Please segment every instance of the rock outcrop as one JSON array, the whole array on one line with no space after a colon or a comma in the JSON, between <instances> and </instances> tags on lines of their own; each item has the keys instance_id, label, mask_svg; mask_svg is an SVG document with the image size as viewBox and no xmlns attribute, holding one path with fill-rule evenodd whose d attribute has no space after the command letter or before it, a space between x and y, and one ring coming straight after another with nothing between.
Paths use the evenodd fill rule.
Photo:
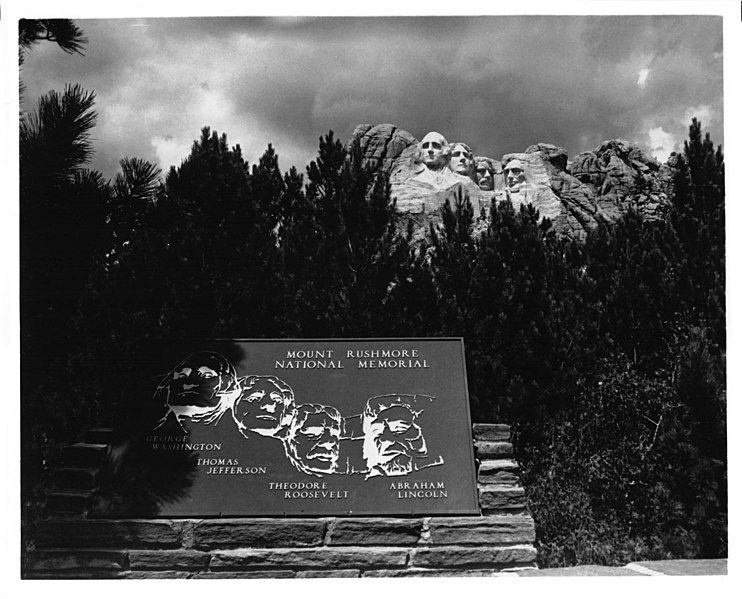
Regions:
<instances>
[{"instance_id":1,"label":"rock outcrop","mask_svg":"<svg viewBox=\"0 0 742 599\"><path fill-rule=\"evenodd\" d=\"M549 218L557 233L581 239L601 224L611 225L631 208L647 219L660 218L669 203L674 165L672 158L664 165L651 158L634 143L619 139L606 141L591 151L579 153L570 161L566 149L547 143L532 144L523 152L506 154L499 160L479 154L473 157L474 164L489 164L492 168L490 190L481 189L474 173L471 178L449 171L438 175L439 186L426 172L420 157L421 149L415 136L390 124L360 125L355 129L349 144L358 139L364 165L383 172L389 177L398 212L407 216L414 222L417 239L425 236L429 226L440 222L440 209L447 199L453 200L459 192L468 197L474 208L476 230L482 230L481 214L486 216L493 202L510 199L515 206L529 202L538 210L541 218ZM524 166L524 182L510 189L503 171L509 162L518 159Z\"/></svg>"},{"instance_id":2,"label":"rock outcrop","mask_svg":"<svg viewBox=\"0 0 742 599\"><path fill-rule=\"evenodd\" d=\"M361 151L363 155L364 164L374 169L380 169L388 175L404 150L410 146L415 146L418 140L409 133L390 124L381 124L377 125L360 125L356 127L351 138L359 141Z\"/></svg>"}]
</instances>

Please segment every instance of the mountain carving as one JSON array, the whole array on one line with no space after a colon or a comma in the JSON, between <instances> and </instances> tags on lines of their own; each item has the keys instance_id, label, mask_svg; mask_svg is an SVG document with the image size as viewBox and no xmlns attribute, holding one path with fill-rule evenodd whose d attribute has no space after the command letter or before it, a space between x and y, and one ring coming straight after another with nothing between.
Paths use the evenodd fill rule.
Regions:
<instances>
[{"instance_id":1,"label":"mountain carving","mask_svg":"<svg viewBox=\"0 0 742 599\"><path fill-rule=\"evenodd\" d=\"M580 153L570 160L564 148L546 142L531 145L522 152L505 154L499 159L476 153L464 142L449 143L443 135L431 131L420 141L408 132L390 124L363 124L354 129L349 145L357 141L360 147L363 165L388 176L398 212L414 222L417 237L424 237L430 223L439 224L441 208L447 199L452 201L459 192L469 198L474 209L475 231L484 227L492 202L510 200L516 208L523 204L533 204L542 219L548 218L557 233L581 239L601 224L611 224L632 209L647 219L658 219L668 206L674 169L672 155L665 165L647 155L637 144L620 139L605 141L592 150Z\"/></svg>"}]
</instances>

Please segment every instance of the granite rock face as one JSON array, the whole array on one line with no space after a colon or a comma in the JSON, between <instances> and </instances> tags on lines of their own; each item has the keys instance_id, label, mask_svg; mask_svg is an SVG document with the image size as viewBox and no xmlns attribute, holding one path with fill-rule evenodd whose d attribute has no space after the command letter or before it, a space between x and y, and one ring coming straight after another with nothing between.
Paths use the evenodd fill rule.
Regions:
<instances>
[{"instance_id":1,"label":"granite rock face","mask_svg":"<svg viewBox=\"0 0 742 599\"><path fill-rule=\"evenodd\" d=\"M391 124L381 124L377 125L360 125L356 127L352 135L352 140L358 140L364 161L364 165L380 170L389 175L393 167L397 162L404 150L410 146L415 146L418 142L411 134Z\"/></svg>"},{"instance_id":2,"label":"granite rock face","mask_svg":"<svg viewBox=\"0 0 742 599\"><path fill-rule=\"evenodd\" d=\"M390 124L366 125L356 127L347 145L348 149L355 140L359 143L364 167L384 173L389 179L398 212L408 217L400 226L406 228L408 219L414 226L413 242L417 243L426 238L430 224L437 226L441 223L440 210L447 199L452 200L460 193L468 195L474 207L475 214L480 214L480 209L488 209L495 192L483 192L472 179L448 171L444 184L437 188L415 179L425 171L425 166L421 163L417 139L409 133ZM502 181L502 168L498 173Z\"/></svg>"},{"instance_id":3,"label":"granite rock face","mask_svg":"<svg viewBox=\"0 0 742 599\"><path fill-rule=\"evenodd\" d=\"M646 219L660 218L670 202L674 164L672 155L665 165L648 156L637 144L620 139L605 141L591 151L581 152L570 160L566 149L547 143L537 143L518 153L508 153L497 160L481 154L474 155L474 162L487 161L492 167L493 190L484 190L471 178L448 171L443 188L419 183L425 165L421 163L419 141L408 132L389 124L356 126L349 144L358 139L364 166L383 172L389 177L392 195L396 199L398 212L414 222L415 240L424 239L431 224L437 227L440 223L440 209L447 199L453 203L458 194L469 197L474 210L474 232L483 230L492 203L510 199L516 207L530 203L538 210L541 219L549 218L557 233L584 240L588 232L603 224L611 225L632 208ZM523 184L510 187L504 172L509 162L518 159L525 169Z\"/></svg>"}]
</instances>

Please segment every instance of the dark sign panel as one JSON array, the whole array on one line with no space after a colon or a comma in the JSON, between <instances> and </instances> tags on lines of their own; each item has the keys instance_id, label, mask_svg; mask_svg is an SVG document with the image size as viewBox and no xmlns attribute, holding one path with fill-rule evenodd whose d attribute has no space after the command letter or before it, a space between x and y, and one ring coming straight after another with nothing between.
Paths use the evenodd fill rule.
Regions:
<instances>
[{"instance_id":1,"label":"dark sign panel","mask_svg":"<svg viewBox=\"0 0 742 599\"><path fill-rule=\"evenodd\" d=\"M156 357L160 371L154 378L142 420L146 424L119 435L112 447L105 480L94 511L101 516L219 516L477 514L478 506L462 339L309 340L202 342L191 351L172 350Z\"/></svg>"}]
</instances>

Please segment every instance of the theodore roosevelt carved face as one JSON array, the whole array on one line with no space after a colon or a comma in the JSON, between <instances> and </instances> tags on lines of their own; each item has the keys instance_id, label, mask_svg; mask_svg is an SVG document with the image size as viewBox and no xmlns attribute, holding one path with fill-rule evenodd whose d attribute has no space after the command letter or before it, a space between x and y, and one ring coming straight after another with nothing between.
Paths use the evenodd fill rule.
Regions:
<instances>
[{"instance_id":1,"label":"theodore roosevelt carved face","mask_svg":"<svg viewBox=\"0 0 742 599\"><path fill-rule=\"evenodd\" d=\"M494 189L494 179L492 166L488 160L478 160L476 167L476 181L480 189L486 191L490 191Z\"/></svg>"},{"instance_id":2,"label":"theodore roosevelt carved face","mask_svg":"<svg viewBox=\"0 0 742 599\"><path fill-rule=\"evenodd\" d=\"M286 451L290 460L300 471L320 476L334 473L337 469L342 418L338 410L330 406L311 404L304 404L297 407L289 429L286 444Z\"/></svg>"}]
</instances>

